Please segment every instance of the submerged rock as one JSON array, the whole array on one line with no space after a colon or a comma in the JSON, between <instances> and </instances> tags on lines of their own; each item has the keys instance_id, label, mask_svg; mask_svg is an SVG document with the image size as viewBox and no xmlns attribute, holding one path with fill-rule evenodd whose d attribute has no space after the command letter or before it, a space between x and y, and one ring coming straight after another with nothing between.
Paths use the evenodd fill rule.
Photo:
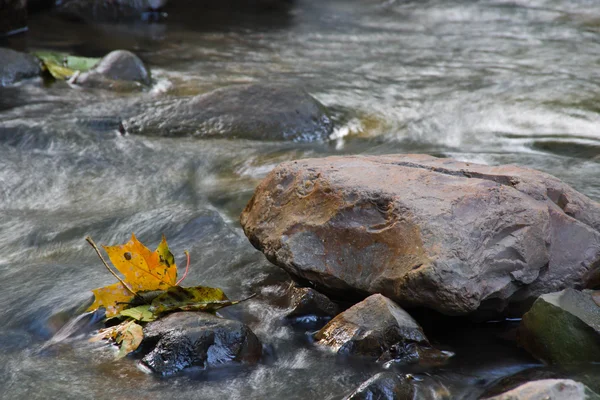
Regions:
<instances>
[{"instance_id":1,"label":"submerged rock","mask_svg":"<svg viewBox=\"0 0 600 400\"><path fill-rule=\"evenodd\" d=\"M167 0L62 0L57 8L58 12L70 17L73 17L85 20L106 21L108 22L126 19L138 19L142 18L148 13L160 9L166 5Z\"/></svg>"},{"instance_id":2,"label":"submerged rock","mask_svg":"<svg viewBox=\"0 0 600 400\"><path fill-rule=\"evenodd\" d=\"M0 48L0 86L10 85L23 79L39 76L41 73L41 66L39 60L34 56L24 53L19 52L6 48Z\"/></svg>"},{"instance_id":3,"label":"submerged rock","mask_svg":"<svg viewBox=\"0 0 600 400\"><path fill-rule=\"evenodd\" d=\"M101 59L99 63L92 69L80 75L72 80L72 82L82 86L109 89L136 88L151 84L150 74L141 59L131 52L124 50L117 50L111 52Z\"/></svg>"},{"instance_id":4,"label":"submerged rock","mask_svg":"<svg viewBox=\"0 0 600 400\"><path fill-rule=\"evenodd\" d=\"M266 255L269 260L294 275L311 282L321 291L355 295L379 292L404 306L424 306L451 315L468 314L477 310L495 313L503 311L509 303L527 306L541 294L571 287L591 285L600 279L600 205L579 193L555 177L531 169L514 166L492 167L421 155L331 157L282 163L271 172L259 186L241 216L241 223L252 244Z\"/></svg>"},{"instance_id":5,"label":"submerged rock","mask_svg":"<svg viewBox=\"0 0 600 400\"><path fill-rule=\"evenodd\" d=\"M435 400L450 399L450 393L445 387L428 377L416 379L410 375L406 376L401 375L391 372L381 372L364 382L354 391L343 400L411 400L415 399L424 400Z\"/></svg>"},{"instance_id":6,"label":"submerged rock","mask_svg":"<svg viewBox=\"0 0 600 400\"><path fill-rule=\"evenodd\" d=\"M161 102L150 106L146 112L122 122L124 127L128 133L155 136L164 136L175 137L184 136L238 138L261 140L283 140L310 141L326 139L332 131L333 126L324 106L300 88L271 84L252 84L231 86L190 98Z\"/></svg>"},{"instance_id":7,"label":"submerged rock","mask_svg":"<svg viewBox=\"0 0 600 400\"><path fill-rule=\"evenodd\" d=\"M307 316L326 317L335 317L339 312L339 306L333 302L326 296L311 288L307 288L291 287L289 291L289 312L287 315L288 318L294 318Z\"/></svg>"},{"instance_id":8,"label":"submerged rock","mask_svg":"<svg viewBox=\"0 0 600 400\"><path fill-rule=\"evenodd\" d=\"M587 387L581 383L567 379L549 379L529 382L505 393L492 397L487 398L486 400L600 400L600 396L593 392Z\"/></svg>"},{"instance_id":9,"label":"submerged rock","mask_svg":"<svg viewBox=\"0 0 600 400\"><path fill-rule=\"evenodd\" d=\"M255 363L260 359L262 352L262 347L260 342L253 332L245 325L240 322L221 318L207 313L185 312L177 312L169 315L147 325L144 329L144 340L141 347L154 347L143 359L143 363L156 373L163 375L170 375L192 366L207 368L232 363Z\"/></svg>"},{"instance_id":10,"label":"submerged rock","mask_svg":"<svg viewBox=\"0 0 600 400\"><path fill-rule=\"evenodd\" d=\"M534 356L546 362L556 364L567 364L587 362L600 362L600 308L593 300L591 291L582 292L572 289L566 289L560 292L542 295L535 302L530 310L525 314L519 327L519 343Z\"/></svg>"},{"instance_id":11,"label":"submerged rock","mask_svg":"<svg viewBox=\"0 0 600 400\"><path fill-rule=\"evenodd\" d=\"M328 347L341 355L349 355L371 357L386 361L392 358L410 363L419 362L419 354L434 353L442 356L442 352L432 348L418 323L407 313L391 300L379 294L375 294L338 315L333 319L315 335L316 343ZM415 347L419 347L421 349L416 352Z\"/></svg>"}]
</instances>

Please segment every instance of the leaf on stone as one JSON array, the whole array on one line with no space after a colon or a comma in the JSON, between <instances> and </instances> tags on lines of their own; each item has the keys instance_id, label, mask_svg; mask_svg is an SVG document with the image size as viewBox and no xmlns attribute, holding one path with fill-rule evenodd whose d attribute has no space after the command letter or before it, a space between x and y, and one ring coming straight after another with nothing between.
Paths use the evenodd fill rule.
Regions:
<instances>
[{"instance_id":1,"label":"leaf on stone","mask_svg":"<svg viewBox=\"0 0 600 400\"><path fill-rule=\"evenodd\" d=\"M92 290L94 297L94 303L86 311L93 311L101 307L106 308L106 316L109 318L114 317L127 307L134 297L119 281L117 283Z\"/></svg>"},{"instance_id":2,"label":"leaf on stone","mask_svg":"<svg viewBox=\"0 0 600 400\"><path fill-rule=\"evenodd\" d=\"M120 347L119 352L117 355L117 359L121 358L134 351L138 348L143 339L143 328L133 320L129 320L121 323L121 324L100 330L97 334L89 340L93 342L101 340L112 340Z\"/></svg>"},{"instance_id":3,"label":"leaf on stone","mask_svg":"<svg viewBox=\"0 0 600 400\"><path fill-rule=\"evenodd\" d=\"M201 286L185 288L177 286L173 286L164 293L156 297L153 301L149 310L156 316L163 313L180 309L203 311L214 311L226 306L234 304L230 301L221 289Z\"/></svg>"},{"instance_id":4,"label":"leaf on stone","mask_svg":"<svg viewBox=\"0 0 600 400\"><path fill-rule=\"evenodd\" d=\"M85 72L97 65L100 60L99 58L92 58L72 56L65 53L55 52L40 51L32 53L40 59L43 65L56 80L64 80L69 78L74 75L77 71L81 72Z\"/></svg>"},{"instance_id":5,"label":"leaf on stone","mask_svg":"<svg viewBox=\"0 0 600 400\"><path fill-rule=\"evenodd\" d=\"M135 320L143 322L150 322L156 320L156 316L150 311L149 312L150 305L143 305L135 307L126 309L120 312L118 316L132 318Z\"/></svg>"},{"instance_id":6,"label":"leaf on stone","mask_svg":"<svg viewBox=\"0 0 600 400\"><path fill-rule=\"evenodd\" d=\"M99 330L98 333L93 336L88 340L91 342L96 342L102 340L114 340L116 337L118 332L117 330L121 325L125 323L124 321L122 324L102 329Z\"/></svg>"},{"instance_id":7,"label":"leaf on stone","mask_svg":"<svg viewBox=\"0 0 600 400\"><path fill-rule=\"evenodd\" d=\"M128 354L136 350L139 346L143 339L143 328L139 325L133 321L125 322L125 328L119 331L115 340L115 342L119 345L120 349L117 355L117 359L125 357Z\"/></svg>"},{"instance_id":8,"label":"leaf on stone","mask_svg":"<svg viewBox=\"0 0 600 400\"><path fill-rule=\"evenodd\" d=\"M125 309L131 306L134 300L139 300L143 298L143 293L159 290L165 290L175 285L177 277L177 269L173 255L170 251L164 236L156 250L152 252L132 235L131 241L121 245L104 247L108 254L110 259L114 266L124 277L123 281L127 284L132 291L141 294L135 297L121 282L93 290L95 301L86 311L93 311L101 307L106 308L106 316L110 318L115 316ZM139 301L136 305L140 305Z\"/></svg>"},{"instance_id":9,"label":"leaf on stone","mask_svg":"<svg viewBox=\"0 0 600 400\"><path fill-rule=\"evenodd\" d=\"M67 55L64 59L65 66L71 69L82 72L86 72L94 67L100 62L100 58L93 58Z\"/></svg>"},{"instance_id":10,"label":"leaf on stone","mask_svg":"<svg viewBox=\"0 0 600 400\"><path fill-rule=\"evenodd\" d=\"M123 274L125 280L135 292L140 291L165 290L175 285L177 276L177 268L175 264L173 256L169 249L164 236L156 251L152 252L145 246L132 234L131 240L124 245L110 246L103 246L116 269Z\"/></svg>"}]
</instances>

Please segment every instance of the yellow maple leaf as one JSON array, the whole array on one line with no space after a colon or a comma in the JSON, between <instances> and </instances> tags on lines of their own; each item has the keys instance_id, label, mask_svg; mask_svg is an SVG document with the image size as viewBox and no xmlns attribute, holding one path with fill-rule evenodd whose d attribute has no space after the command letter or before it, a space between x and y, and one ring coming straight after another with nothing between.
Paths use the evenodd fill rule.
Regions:
<instances>
[{"instance_id":1,"label":"yellow maple leaf","mask_svg":"<svg viewBox=\"0 0 600 400\"><path fill-rule=\"evenodd\" d=\"M176 284L177 270L173 256L169 250L164 236L156 251L152 252L145 246L132 234L131 240L124 245L108 246L103 246L115 268L123 274L125 282L127 282L134 291L151 290L165 290Z\"/></svg>"},{"instance_id":2,"label":"yellow maple leaf","mask_svg":"<svg viewBox=\"0 0 600 400\"><path fill-rule=\"evenodd\" d=\"M124 284L120 282L93 290L95 301L87 310L93 311L101 307L106 308L106 317L115 317L119 312L128 307L137 292L145 291L165 290L176 285L177 269L174 258L168 247L165 237L163 236L162 240L155 251L151 251L145 246L132 234L131 240L123 245L109 246L104 247L113 265L123 276Z\"/></svg>"},{"instance_id":3,"label":"yellow maple leaf","mask_svg":"<svg viewBox=\"0 0 600 400\"><path fill-rule=\"evenodd\" d=\"M103 306L106 310L106 316L110 318L116 315L128 306L135 296L119 282L113 284L92 290L96 301L89 307L87 311L93 311Z\"/></svg>"}]
</instances>

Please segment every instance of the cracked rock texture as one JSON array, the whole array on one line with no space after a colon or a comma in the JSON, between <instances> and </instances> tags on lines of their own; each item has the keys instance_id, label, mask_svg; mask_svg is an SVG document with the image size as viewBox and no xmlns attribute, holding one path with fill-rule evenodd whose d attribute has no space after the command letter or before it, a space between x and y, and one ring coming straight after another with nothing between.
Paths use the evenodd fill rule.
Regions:
<instances>
[{"instance_id":1,"label":"cracked rock texture","mask_svg":"<svg viewBox=\"0 0 600 400\"><path fill-rule=\"evenodd\" d=\"M336 294L363 295L381 293L405 307L424 306L452 315L466 314L479 310L495 313L503 311L509 304L528 305L541 294L561 290L568 287L589 287L600 283L600 205L553 176L535 170L510 165L493 167L422 155L329 157L282 163L265 178L241 215L241 223L252 244L263 252L269 260L299 278L310 281L320 290Z\"/></svg>"}]
</instances>

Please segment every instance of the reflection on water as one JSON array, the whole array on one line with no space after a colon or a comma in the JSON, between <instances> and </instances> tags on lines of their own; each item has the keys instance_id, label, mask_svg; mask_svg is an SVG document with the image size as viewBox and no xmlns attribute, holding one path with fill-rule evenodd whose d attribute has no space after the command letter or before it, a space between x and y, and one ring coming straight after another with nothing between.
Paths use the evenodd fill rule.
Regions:
<instances>
[{"instance_id":1,"label":"reflection on water","mask_svg":"<svg viewBox=\"0 0 600 400\"><path fill-rule=\"evenodd\" d=\"M284 275L253 250L238 228L237 217L262 177L280 161L333 154L420 152L489 164L515 163L552 173L596 200L600 199L600 70L596 67L600 58L600 5L592 1L480 1L298 0L285 7L252 12L227 4L208 10L198 2L172 0L167 20L154 24L92 24L41 14L32 16L28 34L3 40L0 45L23 49L55 49L95 57L120 47L135 51L151 66L155 85L147 93L132 95L79 89L36 81L0 89L0 216L0 384L7 398L164 398L169 395L184 399L312 398L339 399L379 368L345 361L313 349L305 328L281 323L282 310L264 295ZM36 350L61 327L48 317L87 301L90 289L113 282L82 239L87 235L104 244L125 242L132 231L153 246L165 232L180 264L185 248L193 254L189 283L221 286L232 299L259 291L263 296L227 312L251 325L271 354L257 367L195 372L164 380L147 375L130 360L113 361L110 348L75 337L42 353ZM154 138L119 135L117 122L144 109L153 100L166 96L190 96L229 84L265 81L301 84L334 111L338 124L332 142L305 144ZM496 380L530 366L532 361L511 344L497 340L497 330L485 328L465 339L462 334L436 338L439 345L458 354L448 367L429 372L459 398L475 398ZM465 324L454 322L454 329L460 333Z\"/></svg>"}]
</instances>

